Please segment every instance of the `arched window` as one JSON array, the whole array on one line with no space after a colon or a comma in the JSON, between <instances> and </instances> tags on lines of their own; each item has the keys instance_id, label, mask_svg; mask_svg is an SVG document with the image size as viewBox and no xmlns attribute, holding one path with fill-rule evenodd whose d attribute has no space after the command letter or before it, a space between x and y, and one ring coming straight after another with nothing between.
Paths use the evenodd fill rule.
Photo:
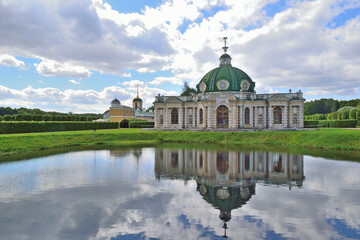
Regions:
<instances>
[{"instance_id":1,"label":"arched window","mask_svg":"<svg viewBox=\"0 0 360 240\"><path fill-rule=\"evenodd\" d=\"M199 120L200 124L203 124L203 109L200 109L199 114Z\"/></svg>"},{"instance_id":2,"label":"arched window","mask_svg":"<svg viewBox=\"0 0 360 240\"><path fill-rule=\"evenodd\" d=\"M162 124L163 124L163 115L160 115L159 119L159 123Z\"/></svg>"},{"instance_id":3,"label":"arched window","mask_svg":"<svg viewBox=\"0 0 360 240\"><path fill-rule=\"evenodd\" d=\"M274 108L273 113L274 124L282 124L282 111L281 107L278 106Z\"/></svg>"},{"instance_id":4,"label":"arched window","mask_svg":"<svg viewBox=\"0 0 360 240\"><path fill-rule=\"evenodd\" d=\"M247 108L245 108L245 124L250 124L250 110L247 106Z\"/></svg>"},{"instance_id":5,"label":"arched window","mask_svg":"<svg viewBox=\"0 0 360 240\"><path fill-rule=\"evenodd\" d=\"M178 111L175 107L175 109L172 109L171 114L171 124L178 124Z\"/></svg>"}]
</instances>

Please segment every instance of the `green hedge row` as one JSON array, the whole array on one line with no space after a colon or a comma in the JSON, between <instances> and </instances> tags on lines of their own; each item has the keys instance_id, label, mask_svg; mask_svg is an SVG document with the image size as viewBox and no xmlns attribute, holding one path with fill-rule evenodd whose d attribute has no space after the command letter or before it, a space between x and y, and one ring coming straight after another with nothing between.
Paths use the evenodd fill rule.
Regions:
<instances>
[{"instance_id":1,"label":"green hedge row","mask_svg":"<svg viewBox=\"0 0 360 240\"><path fill-rule=\"evenodd\" d=\"M147 121L143 120L145 121L130 121L129 124L129 128L153 128L154 126L154 122Z\"/></svg>"},{"instance_id":2,"label":"green hedge row","mask_svg":"<svg viewBox=\"0 0 360 240\"><path fill-rule=\"evenodd\" d=\"M115 129L119 128L119 123L115 122L6 122L2 121L4 122L0 122L0 134L20 133L43 132L65 131L82 130L105 129Z\"/></svg>"},{"instance_id":3,"label":"green hedge row","mask_svg":"<svg viewBox=\"0 0 360 240\"><path fill-rule=\"evenodd\" d=\"M304 126L305 128L320 127L340 128L355 128L358 123L358 121L356 120L314 120L310 121L304 121Z\"/></svg>"},{"instance_id":4,"label":"green hedge row","mask_svg":"<svg viewBox=\"0 0 360 240\"><path fill-rule=\"evenodd\" d=\"M14 115L8 115L0 116L0 121L91 121L95 119L93 117L89 117L72 115L34 115L24 114L26 115L21 114L18 114Z\"/></svg>"}]
</instances>

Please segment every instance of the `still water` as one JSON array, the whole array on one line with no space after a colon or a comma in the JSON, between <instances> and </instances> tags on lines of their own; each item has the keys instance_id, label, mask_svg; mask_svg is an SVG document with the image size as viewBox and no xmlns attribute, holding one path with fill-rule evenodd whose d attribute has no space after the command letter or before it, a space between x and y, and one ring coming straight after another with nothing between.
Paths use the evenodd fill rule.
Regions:
<instances>
[{"instance_id":1,"label":"still water","mask_svg":"<svg viewBox=\"0 0 360 240\"><path fill-rule=\"evenodd\" d=\"M0 239L223 239L227 237L231 239L360 239L360 162L338 161L304 155L253 150L232 151L202 149L156 148L137 149L78 151L0 164Z\"/></svg>"}]
</instances>

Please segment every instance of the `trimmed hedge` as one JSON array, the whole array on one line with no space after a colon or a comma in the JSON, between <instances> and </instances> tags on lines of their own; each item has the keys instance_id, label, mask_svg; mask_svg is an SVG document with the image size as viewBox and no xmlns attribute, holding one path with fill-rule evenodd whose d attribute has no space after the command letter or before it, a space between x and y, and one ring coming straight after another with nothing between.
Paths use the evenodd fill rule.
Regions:
<instances>
[{"instance_id":1,"label":"trimmed hedge","mask_svg":"<svg viewBox=\"0 0 360 240\"><path fill-rule=\"evenodd\" d=\"M311 121L304 121L304 127L306 128L310 128L315 127L315 128L319 127L342 128L355 128L357 124L357 120L320 120L316 121L315 120Z\"/></svg>"},{"instance_id":2,"label":"trimmed hedge","mask_svg":"<svg viewBox=\"0 0 360 240\"><path fill-rule=\"evenodd\" d=\"M130 121L128 126L130 127L128 128L153 128L154 126L154 122L147 121L143 120L144 121Z\"/></svg>"},{"instance_id":3,"label":"trimmed hedge","mask_svg":"<svg viewBox=\"0 0 360 240\"><path fill-rule=\"evenodd\" d=\"M119 123L115 122L34 122L36 121L28 122L6 122L2 121L4 122L0 122L0 134L22 133L41 132L67 131L80 130L106 129L115 129L119 128Z\"/></svg>"}]
</instances>

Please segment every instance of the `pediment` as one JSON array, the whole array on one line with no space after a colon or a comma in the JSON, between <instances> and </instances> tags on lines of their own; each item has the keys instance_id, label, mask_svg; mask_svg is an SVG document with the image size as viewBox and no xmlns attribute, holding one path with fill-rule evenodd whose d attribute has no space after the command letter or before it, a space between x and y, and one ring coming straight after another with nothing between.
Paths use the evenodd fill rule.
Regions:
<instances>
[{"instance_id":1,"label":"pediment","mask_svg":"<svg viewBox=\"0 0 360 240\"><path fill-rule=\"evenodd\" d=\"M267 100L271 102L274 101L289 101L289 98L286 97L281 94L277 94L275 95L268 99L270 100Z\"/></svg>"},{"instance_id":2,"label":"pediment","mask_svg":"<svg viewBox=\"0 0 360 240\"><path fill-rule=\"evenodd\" d=\"M183 103L183 101L176 97L172 96L173 97L170 97L163 102L167 103Z\"/></svg>"}]
</instances>

